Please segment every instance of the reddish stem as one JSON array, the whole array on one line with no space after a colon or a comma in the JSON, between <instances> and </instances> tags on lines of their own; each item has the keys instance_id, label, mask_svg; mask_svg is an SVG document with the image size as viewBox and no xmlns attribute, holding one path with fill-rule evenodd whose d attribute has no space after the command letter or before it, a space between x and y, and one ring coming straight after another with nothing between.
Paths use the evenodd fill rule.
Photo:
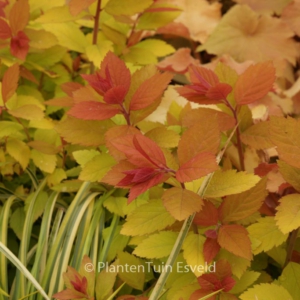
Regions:
<instances>
[{"instance_id":1,"label":"reddish stem","mask_svg":"<svg viewBox=\"0 0 300 300\"><path fill-rule=\"evenodd\" d=\"M94 26L93 31L93 35L92 44L94 45L98 44L97 43L98 34L99 24L101 9L101 0L98 0L97 2L97 6L96 10ZM94 66L92 62L90 69L92 75L93 71L94 73Z\"/></svg>"}]
</instances>

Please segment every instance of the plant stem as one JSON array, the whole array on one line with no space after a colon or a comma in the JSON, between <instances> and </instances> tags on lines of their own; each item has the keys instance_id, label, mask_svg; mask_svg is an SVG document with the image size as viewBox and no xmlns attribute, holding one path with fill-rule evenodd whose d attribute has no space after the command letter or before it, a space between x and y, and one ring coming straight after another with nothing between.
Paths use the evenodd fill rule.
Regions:
<instances>
[{"instance_id":1,"label":"plant stem","mask_svg":"<svg viewBox=\"0 0 300 300\"><path fill-rule=\"evenodd\" d=\"M286 261L285 259L284 267L283 267L284 269L287 265L292 259L292 255L293 251L296 241L299 230L299 228L298 228L294 230L290 233L288 240L287 251Z\"/></svg>"},{"instance_id":2,"label":"plant stem","mask_svg":"<svg viewBox=\"0 0 300 300\"><path fill-rule=\"evenodd\" d=\"M94 24L93 33L93 37L92 44L95 45L97 44L97 40L98 34L99 24L101 8L101 0L98 0L97 2L97 6L96 11ZM93 63L91 63L90 74L94 73L94 69L95 67Z\"/></svg>"},{"instance_id":3,"label":"plant stem","mask_svg":"<svg viewBox=\"0 0 300 300\"><path fill-rule=\"evenodd\" d=\"M30 135L28 130L20 120L18 117L14 117L18 123L22 126L26 135L28 142L32 141L31 140Z\"/></svg>"},{"instance_id":4,"label":"plant stem","mask_svg":"<svg viewBox=\"0 0 300 300\"><path fill-rule=\"evenodd\" d=\"M239 158L241 171L245 171L244 156L241 139L241 133L238 125L236 128L237 146ZM236 108L235 110L227 99L224 100L226 106L231 110L235 119L236 125L239 123Z\"/></svg>"},{"instance_id":5,"label":"plant stem","mask_svg":"<svg viewBox=\"0 0 300 300\"><path fill-rule=\"evenodd\" d=\"M174 246L168 259L165 266L170 266L172 267L181 249L183 243L192 223L195 216L195 213L186 219L181 229ZM158 300L163 290L165 284L170 273L172 268L168 267L163 268L162 272L150 296L149 300ZM214 173L211 173L206 176L199 189L197 193L199 195L203 198L207 187ZM228 145L234 133L238 126L237 124L227 141L223 149L219 153L216 159L217 163L219 164Z\"/></svg>"}]
</instances>

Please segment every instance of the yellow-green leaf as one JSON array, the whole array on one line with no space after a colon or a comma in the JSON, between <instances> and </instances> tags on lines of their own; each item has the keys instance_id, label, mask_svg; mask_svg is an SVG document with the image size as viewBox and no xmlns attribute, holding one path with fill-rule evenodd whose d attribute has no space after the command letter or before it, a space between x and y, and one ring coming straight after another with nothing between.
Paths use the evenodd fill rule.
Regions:
<instances>
[{"instance_id":1,"label":"yellow-green leaf","mask_svg":"<svg viewBox=\"0 0 300 300\"><path fill-rule=\"evenodd\" d=\"M240 296L241 300L272 300L294 300L287 290L282 286L280 286L274 283L271 284L265 283L257 285L256 285L252 288L249 289Z\"/></svg>"},{"instance_id":2,"label":"yellow-green leaf","mask_svg":"<svg viewBox=\"0 0 300 300\"><path fill-rule=\"evenodd\" d=\"M255 186L259 181L260 177L252 174L248 174L245 172L236 172L236 170L228 170L226 171L216 171L213 176L205 192L205 197L211 198L218 197L224 197L222 196L237 194L248 190Z\"/></svg>"},{"instance_id":3,"label":"yellow-green leaf","mask_svg":"<svg viewBox=\"0 0 300 300\"><path fill-rule=\"evenodd\" d=\"M90 150L84 149L86 150L82 150L74 151L72 154L78 164L82 167L84 167L85 166L87 162L91 161L94 157L100 154L99 151L95 150Z\"/></svg>"},{"instance_id":4,"label":"yellow-green leaf","mask_svg":"<svg viewBox=\"0 0 300 300\"><path fill-rule=\"evenodd\" d=\"M153 53L155 56L160 57L161 57L174 53L175 51L174 47L166 43L165 41L156 39L149 39L142 41L132 47L133 48L139 48L146 49Z\"/></svg>"},{"instance_id":5,"label":"yellow-green leaf","mask_svg":"<svg viewBox=\"0 0 300 300\"><path fill-rule=\"evenodd\" d=\"M243 292L251 285L256 281L261 274L259 272L251 271L246 271L236 283L236 284L230 292L231 293L235 294L239 294Z\"/></svg>"},{"instance_id":6,"label":"yellow-green leaf","mask_svg":"<svg viewBox=\"0 0 300 300\"><path fill-rule=\"evenodd\" d=\"M134 64L143 65L155 64L157 63L157 59L155 55L150 51L148 49L138 48L137 48L132 47L128 49L128 52L127 52L123 55L124 59L125 62L129 62Z\"/></svg>"},{"instance_id":7,"label":"yellow-green leaf","mask_svg":"<svg viewBox=\"0 0 300 300\"><path fill-rule=\"evenodd\" d=\"M298 194L291 194L285 196L280 199L280 203L278 207L276 208L277 212L275 217L276 223L282 232L286 234L300 227L300 195Z\"/></svg>"},{"instance_id":8,"label":"yellow-green leaf","mask_svg":"<svg viewBox=\"0 0 300 300\"><path fill-rule=\"evenodd\" d=\"M104 153L96 156L91 160L85 164L81 173L80 174L79 179L85 181L90 181L92 182L96 181L100 181L111 168L116 163L114 159L111 155Z\"/></svg>"},{"instance_id":9,"label":"yellow-green leaf","mask_svg":"<svg viewBox=\"0 0 300 300\"><path fill-rule=\"evenodd\" d=\"M257 223L250 225L247 229L250 235L250 239L256 241L255 245L252 242L252 250L255 255L263 251L265 252L275 247L280 245L287 240L288 234L283 234L279 229L275 222L277 221L272 217L265 217L259 219Z\"/></svg>"},{"instance_id":10,"label":"yellow-green leaf","mask_svg":"<svg viewBox=\"0 0 300 300\"><path fill-rule=\"evenodd\" d=\"M166 257L170 254L173 247L177 238L178 233L169 231L160 231L159 233L155 234L152 235L142 241L135 249L133 253L134 254L142 257L149 258L161 258Z\"/></svg>"},{"instance_id":11,"label":"yellow-green leaf","mask_svg":"<svg viewBox=\"0 0 300 300\"><path fill-rule=\"evenodd\" d=\"M18 118L22 118L28 120L40 120L44 117L44 113L42 109L39 107L35 105L26 105L10 110L8 110L8 113L13 116Z\"/></svg>"},{"instance_id":12,"label":"yellow-green leaf","mask_svg":"<svg viewBox=\"0 0 300 300\"><path fill-rule=\"evenodd\" d=\"M100 65L105 56L109 51L113 51L113 44L109 41L102 41L101 44L101 46L97 45L88 45L85 50L87 57L91 62L93 62L96 67L100 67Z\"/></svg>"},{"instance_id":13,"label":"yellow-green leaf","mask_svg":"<svg viewBox=\"0 0 300 300\"><path fill-rule=\"evenodd\" d=\"M25 32L28 37L30 40L30 47L32 47L38 49L46 49L52 47L56 45L58 41L56 37L51 33L44 30L38 30L30 29L26 29Z\"/></svg>"},{"instance_id":14,"label":"yellow-green leaf","mask_svg":"<svg viewBox=\"0 0 300 300\"><path fill-rule=\"evenodd\" d=\"M86 52L85 51L85 47L87 46L87 41L82 31L75 24L71 22L66 22L68 23L45 24L41 25L46 31L50 32L55 35L58 40L59 44L60 45L67 48L68 49L82 53Z\"/></svg>"},{"instance_id":15,"label":"yellow-green leaf","mask_svg":"<svg viewBox=\"0 0 300 300\"><path fill-rule=\"evenodd\" d=\"M11 156L18 161L21 165L23 169L27 169L26 168L28 165L30 158L30 150L28 146L23 142L17 139L11 138L10 137L7 141L6 145L6 149L10 156Z\"/></svg>"},{"instance_id":16,"label":"yellow-green leaf","mask_svg":"<svg viewBox=\"0 0 300 300\"><path fill-rule=\"evenodd\" d=\"M165 148L173 148L178 146L178 143L180 139L180 136L175 131L167 129L166 127L157 127L147 132L145 135L157 143L160 147Z\"/></svg>"},{"instance_id":17,"label":"yellow-green leaf","mask_svg":"<svg viewBox=\"0 0 300 300\"><path fill-rule=\"evenodd\" d=\"M5 121L1 120L0 125L0 138L7 136L9 136L23 129L22 125L20 124L8 121Z\"/></svg>"},{"instance_id":18,"label":"yellow-green leaf","mask_svg":"<svg viewBox=\"0 0 300 300\"><path fill-rule=\"evenodd\" d=\"M290 262L289 263L284 269L279 279L280 284L293 296L293 299L297 299L299 297L300 293L300 266L298 263Z\"/></svg>"},{"instance_id":19,"label":"yellow-green leaf","mask_svg":"<svg viewBox=\"0 0 300 300\"><path fill-rule=\"evenodd\" d=\"M47 182L50 187L52 187L58 185L62 180L67 178L67 176L65 172L62 168L56 168L53 173L47 176Z\"/></svg>"},{"instance_id":20,"label":"yellow-green leaf","mask_svg":"<svg viewBox=\"0 0 300 300\"><path fill-rule=\"evenodd\" d=\"M118 267L119 265L119 270L118 274L120 278L124 281L130 286L134 288L139 290L143 290L145 275L146 266L144 266L143 261L140 259L126 252L120 252L118 255L119 262Z\"/></svg>"},{"instance_id":21,"label":"yellow-green leaf","mask_svg":"<svg viewBox=\"0 0 300 300\"><path fill-rule=\"evenodd\" d=\"M107 13L114 15L133 15L137 13L139 13L143 11L150 6L153 2L153 0L142 0L144 1L136 0L125 0L127 1L119 0L110 0L106 5L104 8Z\"/></svg>"},{"instance_id":22,"label":"yellow-green leaf","mask_svg":"<svg viewBox=\"0 0 300 300\"><path fill-rule=\"evenodd\" d=\"M56 127L56 129L61 136L68 142L73 144L77 144L85 146L98 146L105 143L104 136L105 132L110 128L114 126L114 123L110 120L101 121L87 120L82 120L71 117L67 117L64 121L60 122Z\"/></svg>"},{"instance_id":23,"label":"yellow-green leaf","mask_svg":"<svg viewBox=\"0 0 300 300\"><path fill-rule=\"evenodd\" d=\"M52 155L44 154L34 149L32 149L31 153L31 157L36 166L42 170L43 171L48 173L52 173L55 169L57 160L55 155Z\"/></svg>"},{"instance_id":24,"label":"yellow-green leaf","mask_svg":"<svg viewBox=\"0 0 300 300\"><path fill-rule=\"evenodd\" d=\"M171 225L175 222L175 219L168 213L166 209L163 205L161 200L151 200L150 202L140 206L131 213L127 218L126 222L123 226L121 233L125 235L130 235L132 236L148 234L156 231L161 230Z\"/></svg>"},{"instance_id":25,"label":"yellow-green leaf","mask_svg":"<svg viewBox=\"0 0 300 300\"><path fill-rule=\"evenodd\" d=\"M183 244L183 255L187 263L190 267L192 271L197 277L201 275L205 272L205 262L203 254L203 246L206 239L205 237L199 234L197 234L190 232L192 233L189 233L185 240Z\"/></svg>"},{"instance_id":26,"label":"yellow-green leaf","mask_svg":"<svg viewBox=\"0 0 300 300\"><path fill-rule=\"evenodd\" d=\"M297 168L290 165L281 160L277 160L277 163L279 167L279 170L285 180L290 184L299 192L300 192L300 168Z\"/></svg>"}]
</instances>

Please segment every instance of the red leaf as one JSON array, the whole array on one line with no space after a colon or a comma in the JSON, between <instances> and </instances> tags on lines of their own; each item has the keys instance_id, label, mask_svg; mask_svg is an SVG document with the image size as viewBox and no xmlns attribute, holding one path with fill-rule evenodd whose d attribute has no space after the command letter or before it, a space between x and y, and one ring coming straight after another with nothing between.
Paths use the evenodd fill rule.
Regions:
<instances>
[{"instance_id":1,"label":"red leaf","mask_svg":"<svg viewBox=\"0 0 300 300\"><path fill-rule=\"evenodd\" d=\"M14 64L14 65L8 68L4 74L2 81L2 96L4 103L9 100L9 99L15 92L18 86L19 74L20 73L19 66L18 64Z\"/></svg>"},{"instance_id":2,"label":"red leaf","mask_svg":"<svg viewBox=\"0 0 300 300\"><path fill-rule=\"evenodd\" d=\"M218 165L216 162L216 156L211 153L207 152L205 153L200 153L188 161L180 165L180 166L176 173L176 179L181 182L188 182L202 177L208 174L217 170L218 169Z\"/></svg>"},{"instance_id":3,"label":"red leaf","mask_svg":"<svg viewBox=\"0 0 300 300\"><path fill-rule=\"evenodd\" d=\"M11 39L10 46L10 51L12 55L22 60L25 60L26 57L29 49L29 39L26 34L22 31L19 31L16 36L15 36Z\"/></svg>"},{"instance_id":4,"label":"red leaf","mask_svg":"<svg viewBox=\"0 0 300 300\"><path fill-rule=\"evenodd\" d=\"M223 291L226 292L230 291L234 286L236 283L236 281L231 277L227 277L223 279L221 283L223 287Z\"/></svg>"},{"instance_id":5,"label":"red leaf","mask_svg":"<svg viewBox=\"0 0 300 300\"><path fill-rule=\"evenodd\" d=\"M112 88L104 94L104 101L109 104L122 104L126 95L128 91L128 89L124 86L117 86Z\"/></svg>"},{"instance_id":6,"label":"red leaf","mask_svg":"<svg viewBox=\"0 0 300 300\"><path fill-rule=\"evenodd\" d=\"M117 87L115 96L112 99L114 99L115 103L122 103L126 94L129 91L131 79L130 71L122 60L112 52L108 52L101 64L100 70L94 75L82 75L83 78L88 81L91 86L101 95L103 96L110 90ZM107 98L111 100L111 99L111 95ZM118 98L116 101L116 97Z\"/></svg>"},{"instance_id":7,"label":"red leaf","mask_svg":"<svg viewBox=\"0 0 300 300\"><path fill-rule=\"evenodd\" d=\"M204 95L200 94L196 91L191 89L187 86L182 86L184 87L180 87L176 88L177 92L183 97L187 99L192 102L194 102L200 104L218 104L222 101L217 100L214 100L210 99Z\"/></svg>"},{"instance_id":8,"label":"red leaf","mask_svg":"<svg viewBox=\"0 0 300 300\"><path fill-rule=\"evenodd\" d=\"M203 298L213 292L210 290L206 291L208 290L199 289L192 293L192 294L189 299L190 300L198 300ZM208 298L204 298L207 300L216 300L217 295L215 295Z\"/></svg>"},{"instance_id":9,"label":"red leaf","mask_svg":"<svg viewBox=\"0 0 300 300\"><path fill-rule=\"evenodd\" d=\"M29 5L28 0L19 0L14 3L14 4L10 12L9 17L9 21L12 33L14 36L19 34L19 32L24 30L29 21Z\"/></svg>"},{"instance_id":10,"label":"red leaf","mask_svg":"<svg viewBox=\"0 0 300 300\"><path fill-rule=\"evenodd\" d=\"M156 185L165 181L168 177L166 174L160 173L158 174L149 180L141 183L137 184L130 188L130 193L128 199L128 204L132 202L136 197L145 192L150 188Z\"/></svg>"},{"instance_id":11,"label":"red leaf","mask_svg":"<svg viewBox=\"0 0 300 300\"><path fill-rule=\"evenodd\" d=\"M12 34L11 30L8 24L2 19L0 19L0 39L6 40L5 39L11 38Z\"/></svg>"},{"instance_id":12,"label":"red leaf","mask_svg":"<svg viewBox=\"0 0 300 300\"><path fill-rule=\"evenodd\" d=\"M56 293L53 295L52 296L53 298L62 300L79 299L84 299L87 297L84 294L73 289L68 288L58 293Z\"/></svg>"},{"instance_id":13,"label":"red leaf","mask_svg":"<svg viewBox=\"0 0 300 300\"><path fill-rule=\"evenodd\" d=\"M225 83L219 83L214 86L210 88L206 94L206 97L213 100L224 100L232 90L232 87L229 85Z\"/></svg>"},{"instance_id":14,"label":"red leaf","mask_svg":"<svg viewBox=\"0 0 300 300\"><path fill-rule=\"evenodd\" d=\"M85 120L103 120L108 119L120 112L119 108L114 106L108 105L104 103L93 101L85 101L77 103L68 111L68 114L77 118Z\"/></svg>"},{"instance_id":15,"label":"red leaf","mask_svg":"<svg viewBox=\"0 0 300 300\"><path fill-rule=\"evenodd\" d=\"M191 66L189 72L192 83L196 83L199 88L199 90L201 90L205 93L208 91L211 86L214 86L219 83L219 80L217 76L213 71L203 67L199 66Z\"/></svg>"},{"instance_id":16,"label":"red leaf","mask_svg":"<svg viewBox=\"0 0 300 300\"><path fill-rule=\"evenodd\" d=\"M164 91L171 80L173 76L171 73L164 72L166 73L158 73L143 82L139 87L134 94L131 99L130 106L130 110L140 110L145 108L149 106L154 102L161 97Z\"/></svg>"},{"instance_id":17,"label":"red leaf","mask_svg":"<svg viewBox=\"0 0 300 300\"><path fill-rule=\"evenodd\" d=\"M219 230L218 239L218 243L219 243L221 247L234 254L240 257L250 260L252 259L251 244L248 234L247 230L242 226L240 225L222 225Z\"/></svg>"},{"instance_id":18,"label":"red leaf","mask_svg":"<svg viewBox=\"0 0 300 300\"><path fill-rule=\"evenodd\" d=\"M207 226L205 227L216 225L218 222L218 210L210 201L204 200L204 205L199 213L196 213L194 220L194 223L201 226Z\"/></svg>"},{"instance_id":19,"label":"red leaf","mask_svg":"<svg viewBox=\"0 0 300 300\"><path fill-rule=\"evenodd\" d=\"M207 263L210 263L214 258L216 256L220 249L220 245L218 243L216 239L207 238L205 242L204 243L203 248L203 252L204 258Z\"/></svg>"},{"instance_id":20,"label":"red leaf","mask_svg":"<svg viewBox=\"0 0 300 300\"><path fill-rule=\"evenodd\" d=\"M108 172L101 180L101 182L102 182L115 186L122 180L126 177L126 174L124 172L135 168L135 166L127 161L126 160L122 160L124 161L121 161L116 165L111 168Z\"/></svg>"},{"instance_id":21,"label":"red leaf","mask_svg":"<svg viewBox=\"0 0 300 300\"><path fill-rule=\"evenodd\" d=\"M271 61L267 61L269 62L260 63L250 66L238 79L235 85L234 96L236 101L238 105L248 104L256 101L262 98L272 89L275 78L275 69Z\"/></svg>"},{"instance_id":22,"label":"red leaf","mask_svg":"<svg viewBox=\"0 0 300 300\"><path fill-rule=\"evenodd\" d=\"M73 16L75 16L77 15L85 9L89 7L95 0L70 0L69 4L70 12Z\"/></svg>"},{"instance_id":23,"label":"red leaf","mask_svg":"<svg viewBox=\"0 0 300 300\"><path fill-rule=\"evenodd\" d=\"M142 135L138 135L130 135L123 137L117 138L111 141L111 144L118 150L124 153L129 162L137 166L137 167L164 168L166 163L166 160L162 151L156 143L150 139Z\"/></svg>"}]
</instances>

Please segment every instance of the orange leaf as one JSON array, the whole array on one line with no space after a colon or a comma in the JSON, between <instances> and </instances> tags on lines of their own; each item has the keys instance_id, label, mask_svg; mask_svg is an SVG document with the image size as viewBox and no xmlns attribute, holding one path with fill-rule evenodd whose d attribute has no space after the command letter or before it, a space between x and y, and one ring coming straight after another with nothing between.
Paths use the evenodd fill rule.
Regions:
<instances>
[{"instance_id":1,"label":"orange leaf","mask_svg":"<svg viewBox=\"0 0 300 300\"><path fill-rule=\"evenodd\" d=\"M2 19L0 19L0 39L4 39L3 40L10 38L12 34L11 31L11 30L8 24Z\"/></svg>"},{"instance_id":2,"label":"orange leaf","mask_svg":"<svg viewBox=\"0 0 300 300\"><path fill-rule=\"evenodd\" d=\"M34 73L31 73L28 69L23 66L21 66L20 69L20 76L36 84L38 84L39 83L33 74Z\"/></svg>"},{"instance_id":3,"label":"orange leaf","mask_svg":"<svg viewBox=\"0 0 300 300\"><path fill-rule=\"evenodd\" d=\"M118 161L126 159L126 156L123 151L118 150L112 143L114 140L119 138L120 137L124 137L128 135L138 134L142 134L139 130L132 126L126 125L119 125L109 129L105 134L106 147L108 148L109 152L114 158L114 159Z\"/></svg>"},{"instance_id":4,"label":"orange leaf","mask_svg":"<svg viewBox=\"0 0 300 300\"><path fill-rule=\"evenodd\" d=\"M118 107L94 101L85 101L77 103L68 111L68 114L77 118L85 120L103 120L108 119L112 117L118 113L120 113L120 108Z\"/></svg>"},{"instance_id":5,"label":"orange leaf","mask_svg":"<svg viewBox=\"0 0 300 300\"><path fill-rule=\"evenodd\" d=\"M67 107L71 107L74 103L72 98L68 96L63 97L57 98L56 98L45 101L44 104L52 106Z\"/></svg>"},{"instance_id":6,"label":"orange leaf","mask_svg":"<svg viewBox=\"0 0 300 300\"><path fill-rule=\"evenodd\" d=\"M295 0L291 2L284 8L284 9L282 13L281 18L284 22L288 24L291 29L296 33L296 35L300 36L300 9L299 0Z\"/></svg>"},{"instance_id":7,"label":"orange leaf","mask_svg":"<svg viewBox=\"0 0 300 300\"><path fill-rule=\"evenodd\" d=\"M181 165L189 161L193 158L200 153L205 152L210 152L214 154L217 152L219 146L220 140L220 135L218 127L215 123L207 122L203 122L196 124L185 131L182 136L179 142L178 149L178 157L180 165Z\"/></svg>"},{"instance_id":8,"label":"orange leaf","mask_svg":"<svg viewBox=\"0 0 300 300\"><path fill-rule=\"evenodd\" d=\"M195 193L191 191L176 187L172 187L174 188L168 189L164 192L162 197L163 203L167 210L175 219L180 221L185 220L189 216L194 213L200 211L203 205L203 201L201 197Z\"/></svg>"},{"instance_id":9,"label":"orange leaf","mask_svg":"<svg viewBox=\"0 0 300 300\"><path fill-rule=\"evenodd\" d=\"M210 201L204 200L204 205L201 211L197 213L196 214L193 222L198 225L203 226L207 226L205 227L216 225L218 222L218 211L217 209Z\"/></svg>"},{"instance_id":10,"label":"orange leaf","mask_svg":"<svg viewBox=\"0 0 300 300\"><path fill-rule=\"evenodd\" d=\"M189 48L179 48L173 55L169 56L157 64L158 68L162 70L174 72L179 73L186 73L190 65L195 64L196 64L196 60L191 56L191 49Z\"/></svg>"},{"instance_id":11,"label":"orange leaf","mask_svg":"<svg viewBox=\"0 0 300 300\"><path fill-rule=\"evenodd\" d=\"M79 14L82 11L90 6L96 0L70 0L69 4L70 12L73 16L75 16Z\"/></svg>"},{"instance_id":12,"label":"orange leaf","mask_svg":"<svg viewBox=\"0 0 300 300\"><path fill-rule=\"evenodd\" d=\"M280 159L294 167L300 168L300 120L290 117L286 118L282 117L270 117L270 123L269 132L271 141L277 146L277 150L279 154Z\"/></svg>"},{"instance_id":13,"label":"orange leaf","mask_svg":"<svg viewBox=\"0 0 300 300\"><path fill-rule=\"evenodd\" d=\"M227 129L232 129L235 125L235 119L231 116L223 112L208 108L202 108L201 106L201 108L190 110L186 112L187 113L182 116L182 122L183 126L190 127L196 124L201 122L206 119L213 123L217 122L219 126L219 130L222 131L229 130Z\"/></svg>"},{"instance_id":14,"label":"orange leaf","mask_svg":"<svg viewBox=\"0 0 300 300\"><path fill-rule=\"evenodd\" d=\"M134 111L143 109L149 106L154 102L161 97L164 91L171 80L173 76L171 73L166 72L164 73L158 73L143 82L136 91L132 97L130 103L130 110Z\"/></svg>"},{"instance_id":15,"label":"orange leaf","mask_svg":"<svg viewBox=\"0 0 300 300\"><path fill-rule=\"evenodd\" d=\"M79 83L75 82L67 82L65 83L64 83L60 86L63 91L70 97L74 96L73 95L73 91L74 92L84 87Z\"/></svg>"},{"instance_id":16,"label":"orange leaf","mask_svg":"<svg viewBox=\"0 0 300 300\"><path fill-rule=\"evenodd\" d=\"M8 68L4 74L2 81L2 96L4 103L9 100L9 99L15 92L18 86L19 74L19 66L18 64L14 64L14 65Z\"/></svg>"},{"instance_id":17,"label":"orange leaf","mask_svg":"<svg viewBox=\"0 0 300 300\"><path fill-rule=\"evenodd\" d=\"M203 152L205 153L200 153L188 161L180 165L180 166L176 173L176 179L181 182L189 182L202 177L208 174L217 170L218 168L218 164L217 164L215 155L211 153Z\"/></svg>"},{"instance_id":18,"label":"orange leaf","mask_svg":"<svg viewBox=\"0 0 300 300\"><path fill-rule=\"evenodd\" d=\"M250 239L249 239L247 230L242 226L240 225L222 225L219 230L218 235L218 242L222 248L240 257L250 260L252 259L251 244Z\"/></svg>"},{"instance_id":19,"label":"orange leaf","mask_svg":"<svg viewBox=\"0 0 300 300\"><path fill-rule=\"evenodd\" d=\"M273 84L275 80L275 69L271 61L267 61L269 62L260 63L251 66L241 75L239 77L236 83L234 91L234 96L237 104L242 105L251 103L256 101L264 97L272 88Z\"/></svg>"},{"instance_id":20,"label":"orange leaf","mask_svg":"<svg viewBox=\"0 0 300 300\"><path fill-rule=\"evenodd\" d=\"M225 14L205 43L197 49L201 51L205 50L209 53L219 55L228 54L233 57L236 61L241 62L249 60L260 62L268 60L279 60L283 61L287 60L294 65L298 52L296 43L293 39L294 33L280 18L275 18L264 14L262 15L255 12L247 5L235 5ZM260 1L261 3L266 1Z\"/></svg>"},{"instance_id":21,"label":"orange leaf","mask_svg":"<svg viewBox=\"0 0 300 300\"><path fill-rule=\"evenodd\" d=\"M219 213L220 219L222 223L226 223L238 221L242 220L250 216L254 213L259 210L263 203L268 193L266 189L267 178L264 178L252 188L242 193L234 195L227 196L218 209Z\"/></svg>"},{"instance_id":22,"label":"orange leaf","mask_svg":"<svg viewBox=\"0 0 300 300\"><path fill-rule=\"evenodd\" d=\"M14 35L15 36L19 31L23 31L29 21L29 5L28 0L19 0L14 3L14 4L10 12L9 17L9 21L13 36Z\"/></svg>"}]
</instances>

